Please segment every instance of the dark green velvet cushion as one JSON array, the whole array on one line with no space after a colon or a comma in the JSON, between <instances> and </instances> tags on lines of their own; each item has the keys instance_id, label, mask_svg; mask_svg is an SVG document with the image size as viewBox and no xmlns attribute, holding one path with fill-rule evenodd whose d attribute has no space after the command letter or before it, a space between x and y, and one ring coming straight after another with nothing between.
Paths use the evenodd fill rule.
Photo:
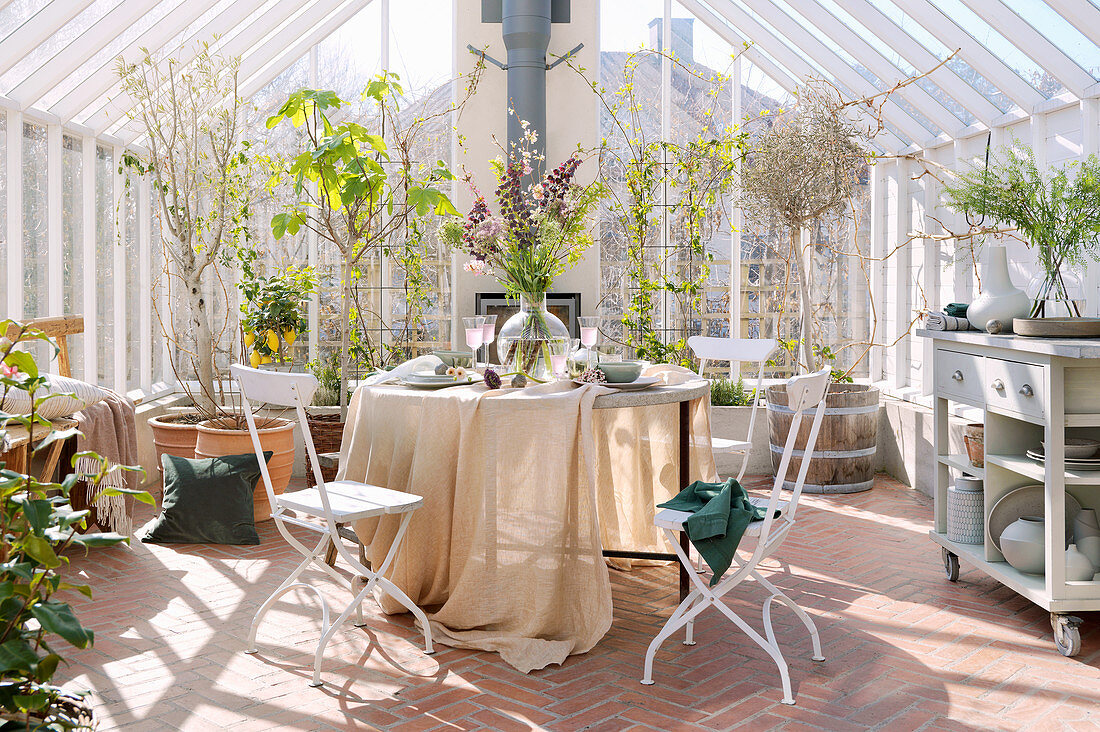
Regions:
<instances>
[{"instance_id":1,"label":"dark green velvet cushion","mask_svg":"<svg viewBox=\"0 0 1100 732\"><path fill-rule=\"evenodd\" d=\"M191 459L168 455L162 455L164 486L161 514L147 526L141 541L151 543L203 543L237 545L256 545L260 543L254 521L253 490L262 475L256 455L251 453L212 458ZM264 452L265 460L269 460L272 452Z\"/></svg>"}]
</instances>

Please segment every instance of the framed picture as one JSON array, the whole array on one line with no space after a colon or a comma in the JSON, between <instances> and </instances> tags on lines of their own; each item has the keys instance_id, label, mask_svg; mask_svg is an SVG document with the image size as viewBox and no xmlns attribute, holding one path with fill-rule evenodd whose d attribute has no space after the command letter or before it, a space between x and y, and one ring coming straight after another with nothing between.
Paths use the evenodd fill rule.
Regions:
<instances>
[{"instance_id":1,"label":"framed picture","mask_svg":"<svg viewBox=\"0 0 1100 732\"><path fill-rule=\"evenodd\" d=\"M578 319L581 313L581 293L555 293L551 292L546 295L548 311L560 319L567 326L572 338L579 338ZM495 328L498 335L505 322L520 310L518 300L509 300L504 293L484 293L480 292L475 294L475 315L498 315Z\"/></svg>"}]
</instances>

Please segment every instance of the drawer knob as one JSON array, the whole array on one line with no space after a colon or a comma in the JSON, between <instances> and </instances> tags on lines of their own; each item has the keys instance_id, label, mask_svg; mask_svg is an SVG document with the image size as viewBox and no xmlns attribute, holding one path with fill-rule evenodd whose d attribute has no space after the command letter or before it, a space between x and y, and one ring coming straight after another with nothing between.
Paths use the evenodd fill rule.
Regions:
<instances>
[{"instance_id":1,"label":"drawer knob","mask_svg":"<svg viewBox=\"0 0 1100 732\"><path fill-rule=\"evenodd\" d=\"M994 390L999 391L1003 391L1005 388L1004 382L1000 379L996 379L991 385Z\"/></svg>"},{"instance_id":2,"label":"drawer knob","mask_svg":"<svg viewBox=\"0 0 1100 732\"><path fill-rule=\"evenodd\" d=\"M951 377L954 381L959 382L963 381L964 379L963 373L959 370L955 370L952 374Z\"/></svg>"},{"instance_id":3,"label":"drawer knob","mask_svg":"<svg viewBox=\"0 0 1100 732\"><path fill-rule=\"evenodd\" d=\"M1034 394L1034 390L1030 385L1025 383L1020 389L1018 393L1026 397L1032 397Z\"/></svg>"}]
</instances>

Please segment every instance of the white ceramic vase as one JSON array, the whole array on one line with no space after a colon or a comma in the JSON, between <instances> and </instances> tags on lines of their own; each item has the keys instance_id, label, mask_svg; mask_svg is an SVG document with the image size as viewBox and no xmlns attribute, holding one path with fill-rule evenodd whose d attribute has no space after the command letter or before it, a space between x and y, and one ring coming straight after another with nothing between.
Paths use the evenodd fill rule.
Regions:
<instances>
[{"instance_id":1,"label":"white ceramic vase","mask_svg":"<svg viewBox=\"0 0 1100 732\"><path fill-rule=\"evenodd\" d=\"M1005 528L1000 537L1000 548L1007 562L1016 569L1022 572L1032 574L1045 574L1045 533L1043 516L1023 516Z\"/></svg>"},{"instance_id":2,"label":"white ceramic vase","mask_svg":"<svg viewBox=\"0 0 1100 732\"><path fill-rule=\"evenodd\" d=\"M1094 570L1092 562L1079 550L1075 544L1070 544L1065 552L1066 570L1065 577L1067 581L1089 581L1093 580Z\"/></svg>"},{"instance_id":3,"label":"white ceramic vase","mask_svg":"<svg viewBox=\"0 0 1100 732\"><path fill-rule=\"evenodd\" d=\"M1026 293L1012 284L1008 268L1006 248L1002 246L986 246L982 260L982 292L967 308L967 318L972 326L980 330L986 330L987 323L994 319L1001 323L1003 332L1011 332L1013 317L1025 318L1029 315L1031 302Z\"/></svg>"},{"instance_id":4,"label":"white ceramic vase","mask_svg":"<svg viewBox=\"0 0 1100 732\"><path fill-rule=\"evenodd\" d=\"M1083 509L1074 517L1073 538L1078 550L1088 558L1096 571L1100 571L1100 527L1098 523L1096 511L1092 509Z\"/></svg>"}]
</instances>

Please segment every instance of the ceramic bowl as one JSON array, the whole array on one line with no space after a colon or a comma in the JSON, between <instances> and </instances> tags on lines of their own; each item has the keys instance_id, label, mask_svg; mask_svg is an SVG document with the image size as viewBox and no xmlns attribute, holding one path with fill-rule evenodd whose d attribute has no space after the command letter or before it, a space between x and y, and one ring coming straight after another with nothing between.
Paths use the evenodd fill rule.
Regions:
<instances>
[{"instance_id":1,"label":"ceramic bowl","mask_svg":"<svg viewBox=\"0 0 1100 732\"><path fill-rule=\"evenodd\" d=\"M1070 459L1088 458L1094 456L1098 449L1100 449L1100 441L1084 438L1066 438L1064 450L1065 458ZM1045 441L1043 444L1044 452L1046 452Z\"/></svg>"},{"instance_id":2,"label":"ceramic bowl","mask_svg":"<svg viewBox=\"0 0 1100 732\"><path fill-rule=\"evenodd\" d=\"M468 351L442 350L437 350L432 353L439 358L449 367L456 366L467 368L471 368L471 353Z\"/></svg>"},{"instance_id":3,"label":"ceramic bowl","mask_svg":"<svg viewBox=\"0 0 1100 732\"><path fill-rule=\"evenodd\" d=\"M640 376L643 366L642 361L619 361L617 362L599 362L599 368L604 374L608 382L613 383L626 383L635 381Z\"/></svg>"}]
</instances>

